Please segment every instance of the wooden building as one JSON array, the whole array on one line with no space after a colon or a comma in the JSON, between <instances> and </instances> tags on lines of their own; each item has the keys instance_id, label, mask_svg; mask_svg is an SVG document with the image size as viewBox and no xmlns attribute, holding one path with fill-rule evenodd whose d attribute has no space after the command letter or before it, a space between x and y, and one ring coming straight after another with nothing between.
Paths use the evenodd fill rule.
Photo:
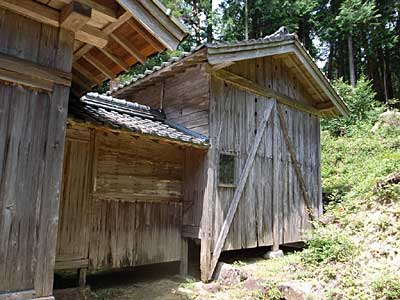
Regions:
<instances>
[{"instance_id":1,"label":"wooden building","mask_svg":"<svg viewBox=\"0 0 400 300\"><path fill-rule=\"evenodd\" d=\"M201 271L203 281L211 278L222 251L267 246L272 246L276 250L280 245L302 241L304 232L312 227L310 220L318 218L322 211L321 170L320 161L320 118L348 114L348 109L316 65L294 34L289 34L285 28L263 39L240 42L205 45L148 71L129 82L114 89L112 96L147 105L164 112L167 121L176 123L209 139L208 151L186 151L183 168L181 232L182 236L182 264L184 269L187 252L187 239L199 239L201 244ZM166 244L164 250L169 251Z\"/></svg>"},{"instance_id":2,"label":"wooden building","mask_svg":"<svg viewBox=\"0 0 400 300\"><path fill-rule=\"evenodd\" d=\"M156 0L0 0L0 300L53 299L53 281L57 244L57 233L63 230L58 228L60 196L68 103L70 94L79 96L105 80L114 78L119 73L152 55L165 49L174 49L187 34L185 28ZM74 154L76 144L67 142L66 152ZM76 154L83 164L87 164L86 151ZM68 184L86 186L86 182L73 181ZM74 253L80 253L81 249L73 249ZM81 143L85 147L84 138L80 137ZM73 211L79 216L79 211Z\"/></svg>"}]
</instances>

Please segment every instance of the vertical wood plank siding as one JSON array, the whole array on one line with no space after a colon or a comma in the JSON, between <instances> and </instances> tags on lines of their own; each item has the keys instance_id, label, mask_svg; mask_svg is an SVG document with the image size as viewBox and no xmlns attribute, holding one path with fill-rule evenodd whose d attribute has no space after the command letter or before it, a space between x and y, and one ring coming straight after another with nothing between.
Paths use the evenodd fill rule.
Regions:
<instances>
[{"instance_id":1,"label":"vertical wood plank siding","mask_svg":"<svg viewBox=\"0 0 400 300\"><path fill-rule=\"evenodd\" d=\"M164 92L163 107L168 120L178 123L201 134L208 136L209 130L209 84L208 75L205 71L205 66L200 64L195 67L186 69L184 72L177 73L172 77L166 78L164 84ZM130 94L128 99L134 101L156 108L160 108L160 102L162 93L163 83L158 84Z\"/></svg>"},{"instance_id":2,"label":"vertical wood plank siding","mask_svg":"<svg viewBox=\"0 0 400 300\"><path fill-rule=\"evenodd\" d=\"M36 297L43 297L52 295L54 261L55 257L61 175L69 88L55 84L52 94L36 91L0 81L0 294L15 292L14 299L18 299L21 291L33 290ZM73 35L63 30L39 23L0 8L0 52L48 67L70 72L72 63L72 53Z\"/></svg>"},{"instance_id":3,"label":"vertical wood plank siding","mask_svg":"<svg viewBox=\"0 0 400 300\"><path fill-rule=\"evenodd\" d=\"M245 189L242 196L226 241L224 250L229 250L273 245L273 220L277 222L277 236L279 245L303 240L303 233L311 227L300 188L283 135L276 109L268 123ZM210 112L213 124L210 128L211 143L217 153L214 157L216 166L218 164L218 152L235 153L237 157L236 176L241 173L257 132L257 127L268 100L239 89L212 77L211 84L211 102L216 108ZM315 215L319 216L321 209L320 156L319 118L315 116L295 110L286 106L282 106L290 137L293 143L313 206ZM227 68L232 72L245 77L259 84L289 95L303 103L308 103L310 98L300 82L280 58L266 58L243 61ZM212 208L212 215L207 221L212 222L211 229L212 240L210 249L213 249L234 192L234 188L216 186L214 199L205 199ZM218 170L214 170L214 178L218 178L217 174ZM277 174L273 173L275 163ZM276 198L276 203L273 203L273 194ZM277 214L274 219L274 210Z\"/></svg>"},{"instance_id":4,"label":"vertical wood plank siding","mask_svg":"<svg viewBox=\"0 0 400 300\"><path fill-rule=\"evenodd\" d=\"M62 208L58 241L58 257L72 257L89 258L90 269L113 268L176 261L180 261L181 245L181 237L184 165L185 153L182 147L140 138L125 134L118 134L76 126L68 128L67 145L65 153L63 198L61 202ZM95 143L94 149L88 145ZM93 177L93 182L86 183ZM92 167L88 169L88 161Z\"/></svg>"}]
</instances>

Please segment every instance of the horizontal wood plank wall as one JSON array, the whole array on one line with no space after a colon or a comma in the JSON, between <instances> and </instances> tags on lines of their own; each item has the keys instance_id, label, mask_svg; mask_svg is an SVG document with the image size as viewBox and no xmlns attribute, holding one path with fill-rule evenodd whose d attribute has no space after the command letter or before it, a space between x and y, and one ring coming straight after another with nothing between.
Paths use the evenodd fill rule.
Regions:
<instances>
[{"instance_id":1,"label":"horizontal wood plank wall","mask_svg":"<svg viewBox=\"0 0 400 300\"><path fill-rule=\"evenodd\" d=\"M29 298L50 296L52 292L57 229L60 186L69 88L55 84L52 93L36 91L7 82L0 82L0 294L15 292L11 299L26 299L27 295L26 291L32 290L33 294ZM72 63L72 51L73 35L62 30L36 22L10 12L0 9L0 52L44 66L70 72Z\"/></svg>"},{"instance_id":2,"label":"horizontal wood plank wall","mask_svg":"<svg viewBox=\"0 0 400 300\"><path fill-rule=\"evenodd\" d=\"M275 192L278 196L279 244L302 241L304 231L311 228L300 188L280 126L279 127L275 145L273 137L273 123L279 124L277 113L275 110L269 121L246 186L241 199L225 244L224 250L229 250L273 245L272 227L273 223L272 196ZM211 101L215 101L215 109L210 117L213 122L210 135L217 152L233 152L237 157L235 176L238 179L254 140L261 117L265 109L266 99L238 89L214 78L211 81ZM283 106L290 138L294 145L310 197L313 201L316 217L320 212L322 207L319 152L319 121L318 117ZM262 58L241 62L228 68L232 71L258 83L275 89L307 104L308 95L296 78L280 59ZM215 243L234 192L234 188L219 186L212 204L212 243ZM273 187L273 163L278 163L280 186ZM278 148L278 158L273 157L274 146ZM220 131L219 143L215 141ZM218 169L215 175L218 179Z\"/></svg>"},{"instance_id":3,"label":"horizontal wood plank wall","mask_svg":"<svg viewBox=\"0 0 400 300\"><path fill-rule=\"evenodd\" d=\"M92 268L131 266L180 260L181 242L181 215L183 192L183 173L184 151L179 147L166 144L160 144L156 141L146 140L122 134L118 135L107 132L96 132L96 154L95 189L93 195L93 206L91 210L91 222L89 260Z\"/></svg>"},{"instance_id":4,"label":"horizontal wood plank wall","mask_svg":"<svg viewBox=\"0 0 400 300\"><path fill-rule=\"evenodd\" d=\"M163 103L162 105L165 111L168 120L178 123L201 134L208 136L209 130L209 76L205 69L204 65L200 64L195 67L189 68L182 72L178 72L172 77L167 77L164 83ZM127 99L156 108L160 108L163 86L161 82L156 85L151 86L137 92L133 92Z\"/></svg>"}]
</instances>

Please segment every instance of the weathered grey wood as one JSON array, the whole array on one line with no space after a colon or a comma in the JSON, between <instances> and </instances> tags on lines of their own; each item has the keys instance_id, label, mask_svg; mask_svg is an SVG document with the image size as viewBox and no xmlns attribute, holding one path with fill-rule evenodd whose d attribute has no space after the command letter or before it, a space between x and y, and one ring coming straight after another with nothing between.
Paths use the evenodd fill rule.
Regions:
<instances>
[{"instance_id":1,"label":"weathered grey wood","mask_svg":"<svg viewBox=\"0 0 400 300\"><path fill-rule=\"evenodd\" d=\"M269 88L264 87L259 85L253 81L241 76L225 70L220 70L212 72L213 75L220 79L228 82L248 91L267 98L275 98L278 102L315 115L319 115L319 111L315 108L311 106L303 104L288 96L279 91Z\"/></svg>"},{"instance_id":2,"label":"weathered grey wood","mask_svg":"<svg viewBox=\"0 0 400 300\"><path fill-rule=\"evenodd\" d=\"M186 277L188 274L188 239L186 238L182 238L181 249L180 271L180 275Z\"/></svg>"},{"instance_id":3,"label":"weathered grey wood","mask_svg":"<svg viewBox=\"0 0 400 300\"><path fill-rule=\"evenodd\" d=\"M87 268L82 268L78 270L78 278L79 286L80 288L84 288L86 286L86 282Z\"/></svg>"},{"instance_id":4,"label":"weathered grey wood","mask_svg":"<svg viewBox=\"0 0 400 300\"><path fill-rule=\"evenodd\" d=\"M311 201L309 197L305 181L301 171L300 166L295 153L292 142L290 140L287 127L286 122L284 118L283 112L279 105L277 105L277 111L280 123L283 133L284 139L290 153L293 166L300 184L301 191L306 205L307 212L313 222L315 218L313 211L313 206Z\"/></svg>"},{"instance_id":5,"label":"weathered grey wood","mask_svg":"<svg viewBox=\"0 0 400 300\"><path fill-rule=\"evenodd\" d=\"M211 279L212 273L213 273L228 234L229 228L231 224L239 202L240 198L242 194L248 178L251 169L260 143L268 120L270 116L274 106L274 102L271 102L264 112L262 121L260 123L260 127L258 130L254 143L243 170L238 182L238 185L231 203L226 217L217 241L214 248L213 255L211 261L210 273L208 279Z\"/></svg>"}]
</instances>

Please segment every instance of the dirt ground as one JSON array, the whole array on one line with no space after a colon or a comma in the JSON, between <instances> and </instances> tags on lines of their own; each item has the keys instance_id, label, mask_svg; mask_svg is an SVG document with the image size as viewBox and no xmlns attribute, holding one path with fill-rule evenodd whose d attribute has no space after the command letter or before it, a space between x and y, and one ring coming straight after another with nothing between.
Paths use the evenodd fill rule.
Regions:
<instances>
[{"instance_id":1,"label":"dirt ground","mask_svg":"<svg viewBox=\"0 0 400 300\"><path fill-rule=\"evenodd\" d=\"M252 298L243 298L243 293L241 286L233 287L214 290L211 283L209 289L200 282L197 270L198 266L192 266L190 272L192 276L185 278L178 275L179 267L179 263L172 263L168 264L163 264L97 273L88 276L87 282L91 289L91 300L174 300L197 299L254 299ZM262 258L262 254L265 253L266 249L258 249L253 251L249 250L229 253L222 258L225 262L239 266L252 276L265 279L272 278L276 279L276 275L279 274L286 277L290 277L290 273L282 272L282 267L288 262L276 261L267 261ZM56 288L67 288L76 285L74 273L56 278ZM201 287L201 291L205 293L200 297L197 293L199 287ZM193 293L188 295L181 290ZM237 294L238 298L232 296Z\"/></svg>"}]
</instances>

